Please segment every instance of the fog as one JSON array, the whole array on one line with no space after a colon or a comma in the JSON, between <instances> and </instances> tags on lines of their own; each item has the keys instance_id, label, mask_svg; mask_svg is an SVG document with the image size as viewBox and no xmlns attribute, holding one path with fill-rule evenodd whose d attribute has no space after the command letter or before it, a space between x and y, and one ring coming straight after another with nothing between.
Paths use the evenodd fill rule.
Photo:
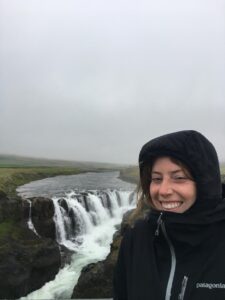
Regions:
<instances>
[{"instance_id":1,"label":"fog","mask_svg":"<svg viewBox=\"0 0 225 300\"><path fill-rule=\"evenodd\" d=\"M225 162L225 5L225 0L191 0L187 1L181 0L129 0L44 0L0 0L0 153L25 155L49 158L135 164L141 147L145 142L159 135L185 129L198 130L211 140L217 149L220 160Z\"/></svg>"}]
</instances>

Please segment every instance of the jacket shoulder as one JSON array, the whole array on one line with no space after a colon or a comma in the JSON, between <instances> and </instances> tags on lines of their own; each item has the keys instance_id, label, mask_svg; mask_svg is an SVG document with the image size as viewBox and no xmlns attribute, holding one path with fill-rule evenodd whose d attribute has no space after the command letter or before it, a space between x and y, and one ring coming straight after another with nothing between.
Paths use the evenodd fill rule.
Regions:
<instances>
[{"instance_id":1,"label":"jacket shoulder","mask_svg":"<svg viewBox=\"0 0 225 300\"><path fill-rule=\"evenodd\" d=\"M138 219L134 224L134 225L126 229L124 236L124 239L127 240L135 240L146 236L146 233L149 237L151 235L152 231L152 227L148 220L146 218L144 219Z\"/></svg>"},{"instance_id":2,"label":"jacket shoulder","mask_svg":"<svg viewBox=\"0 0 225 300\"><path fill-rule=\"evenodd\" d=\"M140 219L136 220L136 221L133 226L132 229L135 231L141 230L149 227L150 225L147 218L144 218Z\"/></svg>"}]
</instances>

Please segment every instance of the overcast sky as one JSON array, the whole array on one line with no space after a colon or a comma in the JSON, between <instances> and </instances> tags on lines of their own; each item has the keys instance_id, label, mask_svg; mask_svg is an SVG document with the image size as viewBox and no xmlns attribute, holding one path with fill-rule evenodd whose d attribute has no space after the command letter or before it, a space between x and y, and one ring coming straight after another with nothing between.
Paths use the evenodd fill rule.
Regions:
<instances>
[{"instance_id":1,"label":"overcast sky","mask_svg":"<svg viewBox=\"0 0 225 300\"><path fill-rule=\"evenodd\" d=\"M0 153L26 155L39 157L123 163L133 164L137 162L140 149L145 142L159 135L183 129L194 129L203 133L215 144L220 160L225 160L225 0L59 0L0 0Z\"/></svg>"}]
</instances>

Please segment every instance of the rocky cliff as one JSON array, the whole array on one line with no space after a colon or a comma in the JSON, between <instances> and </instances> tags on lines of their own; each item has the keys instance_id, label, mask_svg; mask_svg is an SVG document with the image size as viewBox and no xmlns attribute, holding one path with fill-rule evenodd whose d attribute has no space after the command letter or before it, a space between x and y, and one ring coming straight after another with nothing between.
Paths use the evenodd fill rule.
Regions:
<instances>
[{"instance_id":1,"label":"rocky cliff","mask_svg":"<svg viewBox=\"0 0 225 300\"><path fill-rule=\"evenodd\" d=\"M36 203L34 213L34 218L38 227L41 238L28 228L27 223L29 213L28 206L28 202L24 202L19 198L13 200L8 198L4 192L0 191L0 298L14 299L25 295L41 287L44 283L53 279L59 270L61 263L60 252L57 244L54 240L54 230L53 225L48 217L53 215L53 209L50 203L47 199L33 199Z\"/></svg>"},{"instance_id":2,"label":"rocky cliff","mask_svg":"<svg viewBox=\"0 0 225 300\"><path fill-rule=\"evenodd\" d=\"M37 232L41 237L50 238L54 240L56 240L56 235L55 224L53 219L54 215L54 205L52 200L47 198L41 197L34 197L28 200L23 200L23 216L24 220L28 220L30 211L30 206L29 201L32 203L31 218L34 226Z\"/></svg>"}]
</instances>

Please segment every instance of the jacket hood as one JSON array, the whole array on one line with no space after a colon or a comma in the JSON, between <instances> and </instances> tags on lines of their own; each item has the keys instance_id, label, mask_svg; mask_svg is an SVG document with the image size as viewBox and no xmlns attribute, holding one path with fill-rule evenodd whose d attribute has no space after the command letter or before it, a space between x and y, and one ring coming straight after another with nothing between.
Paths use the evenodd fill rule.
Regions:
<instances>
[{"instance_id":1,"label":"jacket hood","mask_svg":"<svg viewBox=\"0 0 225 300\"><path fill-rule=\"evenodd\" d=\"M167 134L151 140L143 146L140 152L139 159L140 177L142 177L143 166L151 165L156 157L167 156L172 157L179 160L187 166L191 173L196 183L197 191L197 198L195 203L189 210L181 215L186 215L207 212L211 214L214 210L219 211L221 210L217 207L221 205L224 206L224 202L222 199L222 188L219 163L216 151L211 142L199 132L192 130L186 130L173 133ZM225 219L225 213L223 213L224 217ZM168 213L171 214L175 213Z\"/></svg>"}]
</instances>

